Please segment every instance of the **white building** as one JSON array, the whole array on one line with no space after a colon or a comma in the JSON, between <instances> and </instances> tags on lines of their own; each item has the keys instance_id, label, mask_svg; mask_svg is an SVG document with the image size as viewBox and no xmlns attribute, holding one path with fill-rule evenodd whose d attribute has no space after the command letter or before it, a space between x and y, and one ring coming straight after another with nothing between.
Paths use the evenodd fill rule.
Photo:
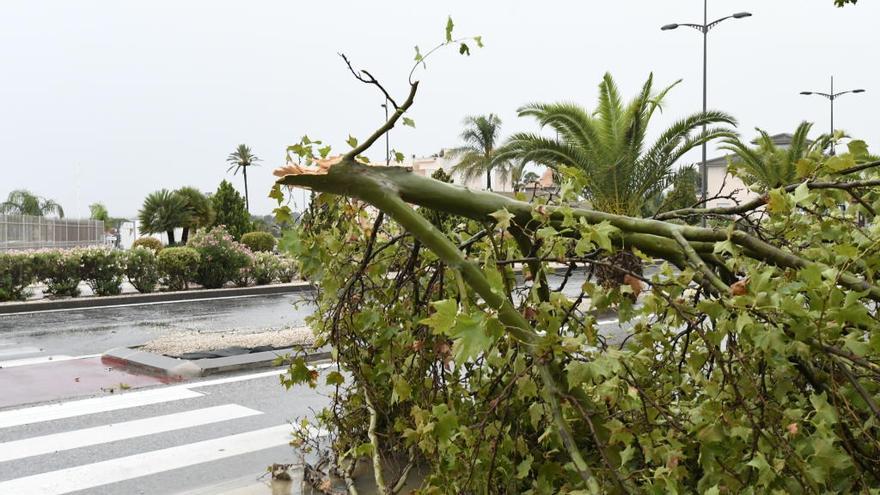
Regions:
<instances>
[{"instance_id":1,"label":"white building","mask_svg":"<svg viewBox=\"0 0 880 495\"><path fill-rule=\"evenodd\" d=\"M483 174L469 181L464 181L460 174L453 172L452 169L457 163L457 161L451 160L446 157L445 150L441 150L440 153L425 157L418 157L412 156L399 165L411 168L414 173L422 176L429 177L438 169L442 169L452 176L453 183L467 187L476 190L486 190L486 176ZM492 185L492 190L496 192L513 192L513 186L511 178L506 176L503 180L500 173L491 173Z\"/></svg>"}]
</instances>

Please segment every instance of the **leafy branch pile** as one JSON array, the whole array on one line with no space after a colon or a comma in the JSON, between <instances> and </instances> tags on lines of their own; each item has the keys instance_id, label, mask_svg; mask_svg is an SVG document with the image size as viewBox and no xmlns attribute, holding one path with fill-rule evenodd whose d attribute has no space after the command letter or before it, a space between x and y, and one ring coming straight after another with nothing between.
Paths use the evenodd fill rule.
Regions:
<instances>
[{"instance_id":1,"label":"leafy branch pile","mask_svg":"<svg viewBox=\"0 0 880 495\"><path fill-rule=\"evenodd\" d=\"M282 186L306 187L317 193L299 231L288 234L282 244L300 260L302 273L318 284L316 313L310 322L322 342L332 344L339 368L325 376L334 400L317 418L332 434L332 445L310 477L319 481L330 472L344 479L352 494L358 463L370 467L380 493L396 493L418 472L421 493L876 493L880 486L880 324L877 310L880 225L875 213L880 204L880 162L870 161L864 143L852 141L849 152L832 158L812 153L797 164L797 182L770 190L748 203L726 208L690 208L663 213L652 220L574 207L585 185L572 174L554 204L529 203L421 177L397 167L368 167L361 156L411 108L419 83L411 82L409 95L384 125L345 155L329 159L329 149L307 139L292 148L292 163L276 172L280 177L272 196L283 199ZM572 279L573 272L600 266L624 272L626 283L609 289ZM651 276L610 264L610 254L623 249L662 264ZM613 309L631 335L620 341L600 333L596 314ZM318 375L296 359L284 382L317 385ZM429 210L457 220L433 224L424 214ZM684 223L703 216L713 219L709 229ZM568 269L562 277L550 276L558 265ZM301 447L313 448L305 429ZM366 72L363 81L382 87Z\"/></svg>"}]
</instances>

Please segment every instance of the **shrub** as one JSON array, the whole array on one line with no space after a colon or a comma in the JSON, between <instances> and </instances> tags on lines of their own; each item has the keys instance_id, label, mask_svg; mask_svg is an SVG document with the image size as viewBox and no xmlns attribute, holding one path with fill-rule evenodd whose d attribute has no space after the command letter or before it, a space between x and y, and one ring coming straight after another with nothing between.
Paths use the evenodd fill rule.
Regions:
<instances>
[{"instance_id":1,"label":"shrub","mask_svg":"<svg viewBox=\"0 0 880 495\"><path fill-rule=\"evenodd\" d=\"M152 249L145 246L137 246L126 252L125 273L130 283L141 293L149 293L154 291L160 277L157 253Z\"/></svg>"},{"instance_id":2,"label":"shrub","mask_svg":"<svg viewBox=\"0 0 880 495\"><path fill-rule=\"evenodd\" d=\"M248 251L246 265L240 268L238 273L232 277L232 282L238 287L247 287L252 279L254 278L254 254L249 252Z\"/></svg>"},{"instance_id":3,"label":"shrub","mask_svg":"<svg viewBox=\"0 0 880 495\"><path fill-rule=\"evenodd\" d=\"M23 252L8 252L6 253L0 253L0 301L25 300L30 294L28 287L37 280L36 266L34 262L33 255Z\"/></svg>"},{"instance_id":4,"label":"shrub","mask_svg":"<svg viewBox=\"0 0 880 495\"><path fill-rule=\"evenodd\" d=\"M245 247L234 241L231 235L222 227L216 227L209 230L196 233L189 242L189 246L200 253L200 261L195 280L205 288L219 288L229 281L238 280L241 275L241 269L248 267L250 251Z\"/></svg>"},{"instance_id":5,"label":"shrub","mask_svg":"<svg viewBox=\"0 0 880 495\"><path fill-rule=\"evenodd\" d=\"M79 295L80 291L78 287L81 279L81 262L79 250L48 250L35 253L34 258L38 278L47 284L47 292L53 296L66 296L75 297Z\"/></svg>"},{"instance_id":6,"label":"shrub","mask_svg":"<svg viewBox=\"0 0 880 495\"><path fill-rule=\"evenodd\" d=\"M185 290L189 281L194 280L200 265L201 256L197 250L187 247L171 247L161 250L157 257L158 269L164 283L169 290Z\"/></svg>"},{"instance_id":7,"label":"shrub","mask_svg":"<svg viewBox=\"0 0 880 495\"><path fill-rule=\"evenodd\" d=\"M101 296L118 295L121 291L121 286L125 271L123 252L111 248L103 247L91 247L78 250L79 254L81 271L80 276L89 286L95 295Z\"/></svg>"},{"instance_id":8,"label":"shrub","mask_svg":"<svg viewBox=\"0 0 880 495\"><path fill-rule=\"evenodd\" d=\"M292 282L296 275L296 267L295 262L293 259L286 257L278 257L278 268L277 277L280 282L284 283L288 283Z\"/></svg>"},{"instance_id":9,"label":"shrub","mask_svg":"<svg viewBox=\"0 0 880 495\"><path fill-rule=\"evenodd\" d=\"M281 258L272 253L262 252L254 253L251 269L251 275L256 285L265 285L270 283L279 276L281 268Z\"/></svg>"},{"instance_id":10,"label":"shrub","mask_svg":"<svg viewBox=\"0 0 880 495\"><path fill-rule=\"evenodd\" d=\"M273 251L277 240L268 232L248 232L242 236L240 242L249 248L252 252L269 252Z\"/></svg>"},{"instance_id":11,"label":"shrub","mask_svg":"<svg viewBox=\"0 0 880 495\"><path fill-rule=\"evenodd\" d=\"M135 240L132 245L132 249L139 247L144 247L148 248L152 250L156 253L163 249L162 242L158 239L154 237L142 237Z\"/></svg>"}]
</instances>

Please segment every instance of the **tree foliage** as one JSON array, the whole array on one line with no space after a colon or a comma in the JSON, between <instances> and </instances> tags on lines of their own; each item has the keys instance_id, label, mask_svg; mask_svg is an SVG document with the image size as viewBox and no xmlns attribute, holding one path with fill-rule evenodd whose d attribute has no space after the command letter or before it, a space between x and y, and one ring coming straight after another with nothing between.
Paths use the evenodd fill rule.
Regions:
<instances>
[{"instance_id":1,"label":"tree foliage","mask_svg":"<svg viewBox=\"0 0 880 495\"><path fill-rule=\"evenodd\" d=\"M174 194L178 195L184 199L185 207L189 214L187 223L182 225L183 229L181 237L181 241L184 245L188 240L190 231L208 227L213 224L216 215L212 201L196 188L187 186L176 190Z\"/></svg>"},{"instance_id":2,"label":"tree foliage","mask_svg":"<svg viewBox=\"0 0 880 495\"><path fill-rule=\"evenodd\" d=\"M223 180L215 193L211 196L211 200L215 214L213 226L224 226L227 232L236 240L240 239L243 234L251 230L251 223L250 216L247 211L245 200L228 181Z\"/></svg>"},{"instance_id":3,"label":"tree foliage","mask_svg":"<svg viewBox=\"0 0 880 495\"><path fill-rule=\"evenodd\" d=\"M382 127L352 151L333 161L317 156L315 145L299 143L297 162L275 171L280 178L272 193L281 201L283 185L314 190L322 214L306 216L300 229L287 233L281 247L296 256L303 274L317 284L316 312L310 320L320 345L332 344L338 367L322 377L294 358L283 383L317 386L319 377L331 390L333 402L315 419L331 432L329 452L320 452L321 464L346 479L349 487L358 460L371 465L380 493L397 493L415 465L423 467L420 493L871 493L880 488L880 290L874 276L880 266L880 178L863 142L851 142L849 153L820 159L801 180L734 207L677 209L650 219L583 208L575 204L584 185L578 173L566 178L554 202L533 204L424 178L400 168L365 166L357 158L399 121L412 105L418 82L412 82L408 99ZM625 284L607 289L571 276L573 270L601 265L606 255L625 248L660 265L649 276L631 272ZM465 227L444 233L411 205L468 218ZM726 223L720 228L703 228L678 222L703 215ZM320 450L304 420L296 446ZM614 310L622 329L610 332L598 317ZM567 275L551 281L552 263L570 267ZM750 225L748 230L734 228L737 221Z\"/></svg>"},{"instance_id":4,"label":"tree foliage","mask_svg":"<svg viewBox=\"0 0 880 495\"><path fill-rule=\"evenodd\" d=\"M243 176L245 191L245 203L246 211L249 211L249 201L247 175L248 169L253 166L258 166L257 163L260 159L252 153L251 149L246 144L240 144L227 158L227 162L231 164L227 171L233 171L234 175L241 171Z\"/></svg>"},{"instance_id":5,"label":"tree foliage","mask_svg":"<svg viewBox=\"0 0 880 495\"><path fill-rule=\"evenodd\" d=\"M42 217L51 214L55 214L60 218L64 218L64 211L60 204L51 199L43 198L23 189L11 191L8 195L7 198L0 206L0 213L7 214L38 216Z\"/></svg>"},{"instance_id":6,"label":"tree foliage","mask_svg":"<svg viewBox=\"0 0 880 495\"><path fill-rule=\"evenodd\" d=\"M192 213L188 207L186 197L165 189L161 189L150 194L145 198L143 206L139 212L140 232L149 234L166 232L170 246L175 244L175 229L187 226L192 222Z\"/></svg>"},{"instance_id":7,"label":"tree foliage","mask_svg":"<svg viewBox=\"0 0 880 495\"><path fill-rule=\"evenodd\" d=\"M501 120L497 115L493 114L475 116L469 116L464 119L465 129L460 136L464 145L447 151L449 158L458 161L453 169L466 181L485 175L486 179L486 190L492 190L492 175L493 171L502 180L508 180L513 172L511 163L499 155Z\"/></svg>"}]
</instances>

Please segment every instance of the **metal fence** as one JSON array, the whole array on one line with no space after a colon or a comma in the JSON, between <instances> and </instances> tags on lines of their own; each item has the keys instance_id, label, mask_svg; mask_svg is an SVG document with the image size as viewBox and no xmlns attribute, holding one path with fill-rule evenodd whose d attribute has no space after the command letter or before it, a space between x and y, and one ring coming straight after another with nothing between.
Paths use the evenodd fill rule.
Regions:
<instances>
[{"instance_id":1,"label":"metal fence","mask_svg":"<svg viewBox=\"0 0 880 495\"><path fill-rule=\"evenodd\" d=\"M50 218L21 215L0 215L0 251L47 248L63 248L96 245L104 244L104 221Z\"/></svg>"}]
</instances>

